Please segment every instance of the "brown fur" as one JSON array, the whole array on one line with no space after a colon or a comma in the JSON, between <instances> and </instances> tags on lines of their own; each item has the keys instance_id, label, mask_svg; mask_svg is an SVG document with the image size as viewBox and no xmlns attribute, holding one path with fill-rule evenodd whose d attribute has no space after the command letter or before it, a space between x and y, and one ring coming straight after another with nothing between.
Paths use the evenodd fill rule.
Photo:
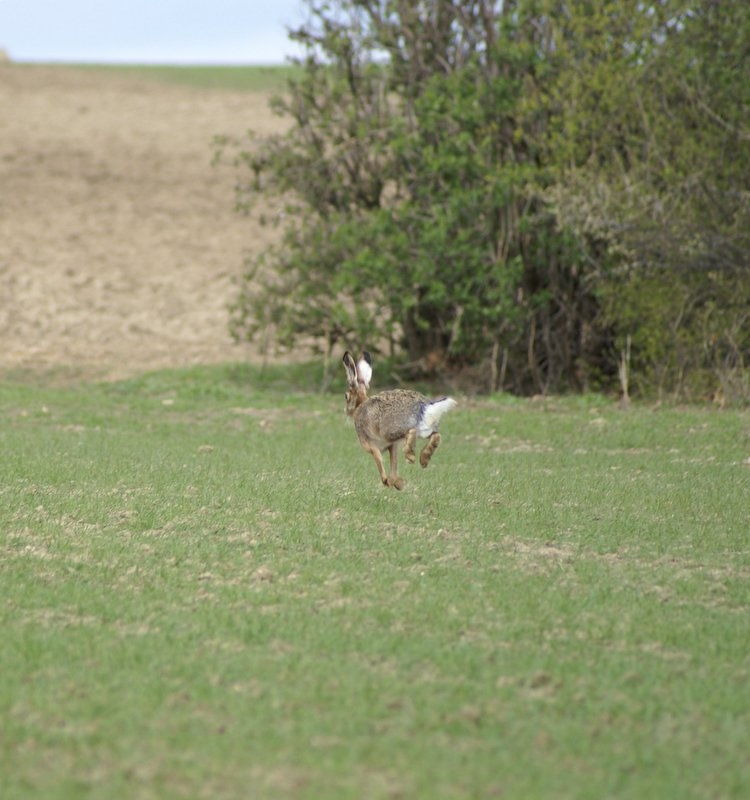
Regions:
<instances>
[{"instance_id":1,"label":"brown fur","mask_svg":"<svg viewBox=\"0 0 750 800\"><path fill-rule=\"evenodd\" d=\"M381 481L385 486L402 490L406 481L398 475L397 462L397 449L400 442L405 441L404 456L409 463L414 463L418 416L421 405L430 403L429 399L416 391L406 390L390 390L368 398L368 385L349 351L344 354L343 363L347 374L346 413L353 418L356 432L362 448L370 453L375 461ZM420 465L425 469L440 442L440 434L434 431L420 454ZM390 453L389 473L385 471L382 454L386 449Z\"/></svg>"}]
</instances>

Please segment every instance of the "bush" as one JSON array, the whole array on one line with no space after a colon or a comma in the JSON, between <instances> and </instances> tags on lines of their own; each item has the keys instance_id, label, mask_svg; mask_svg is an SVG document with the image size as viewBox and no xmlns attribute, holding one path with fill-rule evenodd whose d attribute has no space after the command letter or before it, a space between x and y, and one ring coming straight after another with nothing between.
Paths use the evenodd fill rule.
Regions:
<instances>
[{"instance_id":1,"label":"bush","mask_svg":"<svg viewBox=\"0 0 750 800\"><path fill-rule=\"evenodd\" d=\"M488 389L537 392L616 387L622 341L632 342L636 390L674 392L717 382L720 370L743 373L749 349L741 330L747 310L727 293L746 289L748 198L747 107L739 111L732 94L741 70L747 71L737 30L750 31L750 12L695 2L646 6L637 3L451 2L370 4L354 0L310 6L309 22L291 36L308 48L287 93L275 106L294 122L287 134L252 144L242 155L250 177L241 184L240 199L247 207L259 193L275 193L285 201L280 244L251 264L234 310L233 332L251 338L268 331L282 347L304 340L329 353L338 345L386 350L416 369L475 369ZM709 63L716 37L726 39L720 68ZM726 152L734 153L736 172L722 163Z\"/></svg>"}]
</instances>

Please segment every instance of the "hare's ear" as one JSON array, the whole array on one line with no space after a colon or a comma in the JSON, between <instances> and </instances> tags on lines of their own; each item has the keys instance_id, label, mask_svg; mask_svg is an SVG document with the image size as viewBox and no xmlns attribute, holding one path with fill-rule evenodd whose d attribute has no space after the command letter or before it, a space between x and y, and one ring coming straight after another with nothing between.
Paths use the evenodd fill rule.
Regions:
<instances>
[{"instance_id":1,"label":"hare's ear","mask_svg":"<svg viewBox=\"0 0 750 800\"><path fill-rule=\"evenodd\" d=\"M357 364L357 374L360 382L364 384L365 388L369 389L372 376L372 360L369 352L363 351L362 357Z\"/></svg>"},{"instance_id":2,"label":"hare's ear","mask_svg":"<svg viewBox=\"0 0 750 800\"><path fill-rule=\"evenodd\" d=\"M347 383L352 386L356 385L358 381L357 368L353 357L349 351L346 351L342 359L347 377Z\"/></svg>"}]
</instances>

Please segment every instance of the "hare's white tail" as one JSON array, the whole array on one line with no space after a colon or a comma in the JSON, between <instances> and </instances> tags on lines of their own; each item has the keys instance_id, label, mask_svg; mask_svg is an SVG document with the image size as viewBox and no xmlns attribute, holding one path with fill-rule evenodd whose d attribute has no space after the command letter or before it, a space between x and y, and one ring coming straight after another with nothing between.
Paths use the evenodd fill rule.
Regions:
<instances>
[{"instance_id":1,"label":"hare's white tail","mask_svg":"<svg viewBox=\"0 0 750 800\"><path fill-rule=\"evenodd\" d=\"M456 406L456 401L449 397L439 400L431 402L425 406L422 418L419 422L418 429L418 434L421 438L425 438L438 429L439 423L442 416Z\"/></svg>"}]
</instances>

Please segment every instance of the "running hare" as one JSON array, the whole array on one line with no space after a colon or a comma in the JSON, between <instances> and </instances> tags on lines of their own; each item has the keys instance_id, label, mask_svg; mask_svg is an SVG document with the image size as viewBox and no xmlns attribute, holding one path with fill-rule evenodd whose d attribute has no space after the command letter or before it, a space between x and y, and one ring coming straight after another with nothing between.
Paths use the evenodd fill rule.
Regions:
<instances>
[{"instance_id":1,"label":"running hare","mask_svg":"<svg viewBox=\"0 0 750 800\"><path fill-rule=\"evenodd\" d=\"M404 439L404 456L408 462L414 463L416 438L425 438L429 440L420 453L420 465L426 468L441 439L438 429L441 416L456 405L455 401L448 397L438 400L431 400L416 391L398 389L384 392L369 398L367 393L372 375L372 369L369 353L365 352L359 362L355 363L353 356L347 351L342 358L347 377L346 413L353 418L355 427L361 446L374 457L382 483L386 486L401 490L406 482L397 473L397 446ZM386 474L381 453L387 449L390 455L390 474Z\"/></svg>"}]
</instances>

